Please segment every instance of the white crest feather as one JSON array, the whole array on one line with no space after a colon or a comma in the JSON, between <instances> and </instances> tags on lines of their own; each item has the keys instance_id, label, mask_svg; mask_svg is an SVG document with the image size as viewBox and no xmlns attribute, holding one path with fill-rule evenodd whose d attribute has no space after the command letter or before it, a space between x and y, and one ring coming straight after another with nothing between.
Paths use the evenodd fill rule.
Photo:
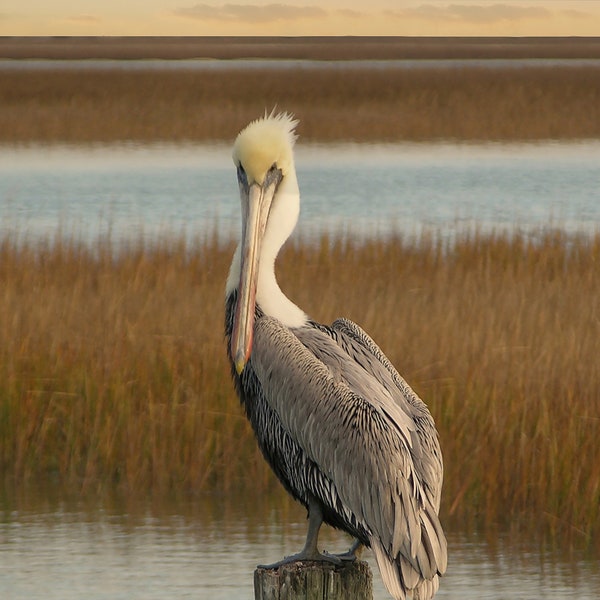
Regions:
<instances>
[{"instance_id":1,"label":"white crest feather","mask_svg":"<svg viewBox=\"0 0 600 600\"><path fill-rule=\"evenodd\" d=\"M266 173L274 163L286 176L293 167L293 148L297 137L295 130L298 122L293 116L286 112L276 114L271 113L253 121L238 134L233 147L233 159L236 166L242 165L250 183L255 182L262 184Z\"/></svg>"}]
</instances>

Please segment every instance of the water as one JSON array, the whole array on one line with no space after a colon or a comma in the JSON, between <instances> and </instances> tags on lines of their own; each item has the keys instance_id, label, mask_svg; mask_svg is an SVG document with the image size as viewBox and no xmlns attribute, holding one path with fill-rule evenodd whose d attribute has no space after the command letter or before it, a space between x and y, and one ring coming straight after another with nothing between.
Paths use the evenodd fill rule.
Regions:
<instances>
[{"instance_id":1,"label":"water","mask_svg":"<svg viewBox=\"0 0 600 600\"><path fill-rule=\"evenodd\" d=\"M123 70L127 71L170 70L175 71L184 70L205 71L303 69L319 70L374 69L396 70L417 69L462 69L467 68L490 69L552 68L559 67L577 68L584 67L600 68L600 59L596 58L490 58L432 59L366 59L332 60L250 58L236 59L136 59L132 60L114 59L0 59L0 70Z\"/></svg>"},{"instance_id":2,"label":"water","mask_svg":"<svg viewBox=\"0 0 600 600\"><path fill-rule=\"evenodd\" d=\"M488 144L409 143L394 145L297 145L297 168L302 198L301 216L296 238L313 239L325 231L336 235L347 233L363 237L399 235L416 236L431 230L449 238L469 230L521 231L533 236L556 226L569 233L595 234L600 228L600 141L572 143ZM239 227L239 195L229 145L144 145L123 144L104 146L0 146L0 234L29 239L52 238L58 234L89 241L105 235L118 242L175 234L192 238L218 232L222 238L237 238Z\"/></svg>"},{"instance_id":3,"label":"water","mask_svg":"<svg viewBox=\"0 0 600 600\"><path fill-rule=\"evenodd\" d=\"M28 498L27 507L13 500L0 502L0 597L6 600L101 600L147 600L171 598L188 598L212 600L253 600L252 576L256 563L276 560L301 548L306 529L303 511L295 505L282 509L260 504L262 499L245 496L245 502L216 498L154 503L144 500L118 503L95 501L68 500L60 494L50 503L45 494ZM600 588L600 572L597 561L579 558L569 559L543 548L533 540L519 540L501 532L491 543L475 534L469 535L448 531L450 562L437 599L484 600L558 598L597 599ZM322 545L333 552L347 549L349 540L343 535L324 527ZM370 550L362 556L370 563L374 576L374 600L388 599Z\"/></svg>"}]
</instances>

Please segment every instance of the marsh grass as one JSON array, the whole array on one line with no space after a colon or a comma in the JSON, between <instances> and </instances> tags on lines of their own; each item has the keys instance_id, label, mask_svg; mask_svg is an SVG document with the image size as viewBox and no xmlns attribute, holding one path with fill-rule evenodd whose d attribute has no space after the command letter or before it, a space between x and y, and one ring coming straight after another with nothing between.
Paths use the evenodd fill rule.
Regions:
<instances>
[{"instance_id":1,"label":"marsh grass","mask_svg":"<svg viewBox=\"0 0 600 600\"><path fill-rule=\"evenodd\" d=\"M548 68L450 68L436 69L302 68L251 70L87 70L15 69L0 71L0 142L104 142L128 140L153 141L200 141L233 139L242 126L274 106L293 112L300 120L299 134L307 141L326 141L479 140L591 139L600 137L600 69L591 65Z\"/></svg>"},{"instance_id":2,"label":"marsh grass","mask_svg":"<svg viewBox=\"0 0 600 600\"><path fill-rule=\"evenodd\" d=\"M576 239L550 232L535 243L523 236L466 234L451 247L432 236L409 243L400 239L361 243L323 238L319 245L289 245L277 266L283 290L314 317L326 323L343 314L361 323L428 404L438 424L446 467L443 507L445 517L476 524L520 523L598 543L600 510L600 371L598 364L600 329L600 236ZM116 254L107 240L89 247L69 240L39 245L5 238L0 246L0 463L5 480L18 484L50 477L83 491L119 488L128 494L165 493L175 490L284 494L262 460L231 385L222 331L224 284L233 248L214 239L195 243L191 251L182 240L172 239L149 245L142 240Z\"/></svg>"}]
</instances>

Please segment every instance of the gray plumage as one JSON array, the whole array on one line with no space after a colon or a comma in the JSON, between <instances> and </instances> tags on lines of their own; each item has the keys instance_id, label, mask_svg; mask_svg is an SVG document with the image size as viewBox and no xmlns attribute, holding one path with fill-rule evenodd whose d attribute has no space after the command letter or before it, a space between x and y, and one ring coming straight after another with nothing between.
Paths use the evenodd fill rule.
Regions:
<instances>
[{"instance_id":1,"label":"gray plumage","mask_svg":"<svg viewBox=\"0 0 600 600\"><path fill-rule=\"evenodd\" d=\"M238 389L264 455L288 491L308 508L310 496L322 503L325 522L346 531L374 550L379 564L395 562L400 568L383 574L403 591L421 587L420 598L431 598L437 589L437 577L446 570L446 541L438 518L443 470L441 453L433 420L426 406L401 377L375 343L358 325L346 319L336 320L330 328L315 323L289 330L275 319L262 315L258 308L255 323L252 355L240 378L234 373ZM235 299L229 298L229 324Z\"/></svg>"}]
</instances>

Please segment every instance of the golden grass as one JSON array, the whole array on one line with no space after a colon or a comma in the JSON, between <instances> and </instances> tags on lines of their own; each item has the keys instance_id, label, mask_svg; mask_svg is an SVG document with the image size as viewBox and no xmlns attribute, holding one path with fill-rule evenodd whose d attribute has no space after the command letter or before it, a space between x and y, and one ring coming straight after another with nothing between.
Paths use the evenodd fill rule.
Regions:
<instances>
[{"instance_id":1,"label":"golden grass","mask_svg":"<svg viewBox=\"0 0 600 600\"><path fill-rule=\"evenodd\" d=\"M107 142L121 140L160 141L184 141L231 140L247 122L275 106L292 112L301 119L300 133L306 141L328 141L477 140L591 139L600 137L600 68L575 66L549 68L383 69L354 68L208 71L112 70L0 70L0 143L41 142Z\"/></svg>"},{"instance_id":2,"label":"golden grass","mask_svg":"<svg viewBox=\"0 0 600 600\"><path fill-rule=\"evenodd\" d=\"M452 248L431 237L410 244L399 239L358 244L324 239L316 246L290 246L284 252L278 268L283 289L314 317L326 323L343 314L363 324L430 407L439 427L446 466L443 515L473 524L520 524L558 534L580 536L586 543L600 543L600 375L597 344L600 337L600 236L574 240L552 232L535 244L522 237L465 235ZM222 332L224 285L232 248L212 240L197 242L190 252L179 239L145 246L142 241L116 256L105 241L89 249L75 242L40 247L5 239L0 247L0 465L6 479L19 483L51 477L82 490L119 488L131 494L162 493L178 490L283 494L261 458L231 385Z\"/></svg>"}]
</instances>

